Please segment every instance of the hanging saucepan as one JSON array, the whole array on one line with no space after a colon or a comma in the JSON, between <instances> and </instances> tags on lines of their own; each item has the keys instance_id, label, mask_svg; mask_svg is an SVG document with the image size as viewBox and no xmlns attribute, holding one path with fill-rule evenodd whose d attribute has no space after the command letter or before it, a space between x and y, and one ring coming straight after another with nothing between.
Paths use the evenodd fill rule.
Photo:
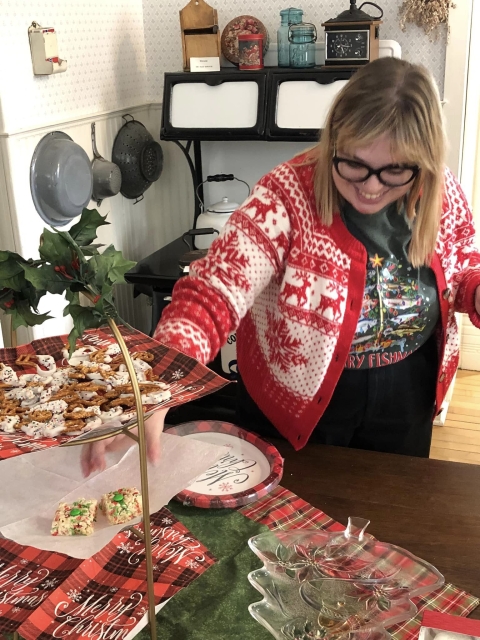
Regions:
<instances>
[{"instance_id":1,"label":"hanging saucepan","mask_svg":"<svg viewBox=\"0 0 480 640\"><path fill-rule=\"evenodd\" d=\"M161 147L153 138L143 124L135 120L129 113L122 117L126 122L119 131L114 142L112 154L112 161L119 166L122 177L121 193L124 197L135 200L134 204L143 199L143 195L150 185L160 177L163 167L163 152ZM132 120L127 120L128 115Z\"/></svg>"},{"instance_id":2,"label":"hanging saucepan","mask_svg":"<svg viewBox=\"0 0 480 640\"><path fill-rule=\"evenodd\" d=\"M103 199L117 195L121 189L122 177L120 169L115 163L107 161L99 153L96 144L96 138L95 123L91 123L91 129L92 145L94 158L92 162L93 182L93 186L92 199L96 200L99 207Z\"/></svg>"}]
</instances>

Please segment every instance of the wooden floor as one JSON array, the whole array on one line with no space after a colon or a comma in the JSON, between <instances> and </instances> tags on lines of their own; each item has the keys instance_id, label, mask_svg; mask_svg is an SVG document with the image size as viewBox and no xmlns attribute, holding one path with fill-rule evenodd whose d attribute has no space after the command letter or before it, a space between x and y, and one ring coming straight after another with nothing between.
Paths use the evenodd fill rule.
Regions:
<instances>
[{"instance_id":1,"label":"wooden floor","mask_svg":"<svg viewBox=\"0 0 480 640\"><path fill-rule=\"evenodd\" d=\"M474 371L458 370L452 398L444 426L435 426L434 430L430 457L436 459L476 464L480 464L480 372Z\"/></svg>"}]
</instances>

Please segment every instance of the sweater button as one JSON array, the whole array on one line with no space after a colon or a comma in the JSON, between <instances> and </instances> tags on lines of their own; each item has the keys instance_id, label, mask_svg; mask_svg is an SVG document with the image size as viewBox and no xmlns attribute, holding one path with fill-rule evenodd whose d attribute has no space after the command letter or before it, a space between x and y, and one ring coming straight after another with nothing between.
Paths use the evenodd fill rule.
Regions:
<instances>
[{"instance_id":1,"label":"sweater button","mask_svg":"<svg viewBox=\"0 0 480 640\"><path fill-rule=\"evenodd\" d=\"M450 292L451 293L449 288L448 288L444 290L443 294L443 298L444 300L448 300L450 296Z\"/></svg>"},{"instance_id":2,"label":"sweater button","mask_svg":"<svg viewBox=\"0 0 480 640\"><path fill-rule=\"evenodd\" d=\"M442 373L439 377L439 382L443 382L445 379L445 373Z\"/></svg>"}]
</instances>

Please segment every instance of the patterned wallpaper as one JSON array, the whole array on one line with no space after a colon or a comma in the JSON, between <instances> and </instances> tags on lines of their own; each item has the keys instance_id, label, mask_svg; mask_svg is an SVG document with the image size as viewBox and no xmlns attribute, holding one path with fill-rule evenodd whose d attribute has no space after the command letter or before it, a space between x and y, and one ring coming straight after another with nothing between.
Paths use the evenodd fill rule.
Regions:
<instances>
[{"instance_id":1,"label":"patterned wallpaper","mask_svg":"<svg viewBox=\"0 0 480 640\"><path fill-rule=\"evenodd\" d=\"M143 0L146 54L148 74L149 96L152 101L161 101L163 88L163 72L168 71L182 70L181 40L178 11L187 4L187 0ZM276 40L276 30L280 22L279 11L292 5L304 9L304 20L313 22L322 33L321 23L335 16L349 6L349 0L299 0L291 5L283 0L221 0L209 0L209 4L218 10L220 29L223 29L230 20L239 15L252 14L262 20L269 31L272 40ZM445 63L446 29L438 33L437 39L433 41L418 27L410 25L405 33L401 31L398 20L398 10L402 0L375 0L384 10L384 22L381 26L381 38L397 40L402 48L402 57L410 61L423 64L431 70L437 80L442 95ZM374 12L374 7L364 7L367 12L370 8Z\"/></svg>"},{"instance_id":2,"label":"patterned wallpaper","mask_svg":"<svg viewBox=\"0 0 480 640\"><path fill-rule=\"evenodd\" d=\"M0 131L11 132L105 111L110 111L148 102L142 0L0 0L0 63L3 67L0 89ZM68 71L57 75L33 76L27 30L32 21L56 28L60 57L68 60Z\"/></svg>"},{"instance_id":3,"label":"patterned wallpaper","mask_svg":"<svg viewBox=\"0 0 480 640\"><path fill-rule=\"evenodd\" d=\"M13 132L104 111L110 111L148 102L161 102L164 72L180 70L182 65L179 19L179 10L186 5L186 0L70 0L62 2L55 0L1 0L0 23L0 63L3 67L0 89L0 131ZM398 22L399 0L378 0L385 10L384 23L381 27L381 38L399 41L405 59L423 63L431 69L443 91L446 30L439 33L436 41L432 41L418 27L410 26L405 34L401 31ZM60 56L68 60L68 72L51 76L33 77L27 31L33 19L44 26L54 26L57 31ZM288 5L282 0L222 0L210 0L218 10L221 29L237 14L253 13L264 22L274 41L279 19L279 10ZM319 27L321 22L336 15L348 5L348 0L307 0L297 3L305 12L304 19L313 22Z\"/></svg>"}]
</instances>

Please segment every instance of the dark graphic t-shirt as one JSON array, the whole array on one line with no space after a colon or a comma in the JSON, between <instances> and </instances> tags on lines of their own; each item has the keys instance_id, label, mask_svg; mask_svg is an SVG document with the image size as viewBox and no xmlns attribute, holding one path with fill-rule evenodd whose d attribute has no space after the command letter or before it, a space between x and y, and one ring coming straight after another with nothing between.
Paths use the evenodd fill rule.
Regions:
<instances>
[{"instance_id":1,"label":"dark graphic t-shirt","mask_svg":"<svg viewBox=\"0 0 480 640\"><path fill-rule=\"evenodd\" d=\"M413 267L408 260L408 249L412 234L404 210L398 211L397 204L393 203L376 214L360 214L347 202L341 213L349 232L366 247L368 259L363 305L346 365L349 369L361 369L388 365L403 359L419 347L431 336L439 317L439 306L434 272L428 267Z\"/></svg>"}]
</instances>

